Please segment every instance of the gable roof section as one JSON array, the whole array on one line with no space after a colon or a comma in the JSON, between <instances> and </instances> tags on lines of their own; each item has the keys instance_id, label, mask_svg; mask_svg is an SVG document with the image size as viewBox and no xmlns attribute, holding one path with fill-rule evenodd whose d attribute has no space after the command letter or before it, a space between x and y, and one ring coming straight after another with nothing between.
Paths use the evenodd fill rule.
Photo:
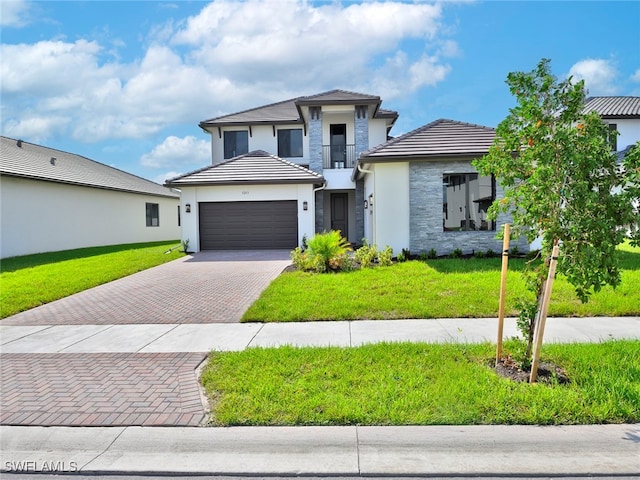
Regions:
<instances>
[{"instance_id":1,"label":"gable roof section","mask_svg":"<svg viewBox=\"0 0 640 480\"><path fill-rule=\"evenodd\" d=\"M82 156L2 136L1 140L0 159L0 175L17 177L118 191L166 197L178 198L179 194L151 181L103 164Z\"/></svg>"},{"instance_id":2,"label":"gable roof section","mask_svg":"<svg viewBox=\"0 0 640 480\"><path fill-rule=\"evenodd\" d=\"M389 141L362 154L359 159L359 163L369 163L377 161L402 160L421 158L448 157L462 156L467 157L485 156L495 137L495 129L483 126L446 119L437 120Z\"/></svg>"},{"instance_id":3,"label":"gable roof section","mask_svg":"<svg viewBox=\"0 0 640 480\"><path fill-rule=\"evenodd\" d=\"M322 175L290 162L261 150L256 150L214 165L208 166L187 174L167 180L166 185L173 187L217 185L279 184L321 184L325 182Z\"/></svg>"},{"instance_id":4,"label":"gable roof section","mask_svg":"<svg viewBox=\"0 0 640 480\"><path fill-rule=\"evenodd\" d=\"M587 113L594 111L598 113L603 119L633 119L640 118L640 97L626 96L598 96L594 97L590 97L586 99L584 112Z\"/></svg>"},{"instance_id":5,"label":"gable roof section","mask_svg":"<svg viewBox=\"0 0 640 480\"><path fill-rule=\"evenodd\" d=\"M202 128L213 127L267 124L303 124L304 120L300 108L302 106L343 105L375 105L372 116L376 118L398 118L397 112L390 110L383 110L379 108L382 102L379 96L363 94L336 89L334 90L310 96L303 96L218 117L203 121L198 125Z\"/></svg>"}]
</instances>

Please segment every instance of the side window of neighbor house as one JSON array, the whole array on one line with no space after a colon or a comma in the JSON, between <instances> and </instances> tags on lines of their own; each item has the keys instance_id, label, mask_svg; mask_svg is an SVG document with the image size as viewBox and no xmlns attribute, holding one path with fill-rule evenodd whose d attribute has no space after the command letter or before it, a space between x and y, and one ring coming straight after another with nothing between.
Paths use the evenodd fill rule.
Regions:
<instances>
[{"instance_id":1,"label":"side window of neighbor house","mask_svg":"<svg viewBox=\"0 0 640 480\"><path fill-rule=\"evenodd\" d=\"M278 132L278 156L283 158L298 157L302 157L303 155L302 129L280 129Z\"/></svg>"},{"instance_id":2,"label":"side window of neighbor house","mask_svg":"<svg viewBox=\"0 0 640 480\"><path fill-rule=\"evenodd\" d=\"M224 131L224 159L228 159L248 153L248 131Z\"/></svg>"},{"instance_id":3,"label":"side window of neighbor house","mask_svg":"<svg viewBox=\"0 0 640 480\"><path fill-rule=\"evenodd\" d=\"M613 123L609 123L608 125L610 133L609 136L609 142L611 145L612 150L615 152L617 151L617 124Z\"/></svg>"},{"instance_id":4,"label":"side window of neighbor house","mask_svg":"<svg viewBox=\"0 0 640 480\"><path fill-rule=\"evenodd\" d=\"M159 204L155 203L146 203L146 227L152 227L159 226Z\"/></svg>"},{"instance_id":5,"label":"side window of neighbor house","mask_svg":"<svg viewBox=\"0 0 640 480\"><path fill-rule=\"evenodd\" d=\"M466 173L462 174L444 174L443 179L443 231L496 230L495 222L488 220L486 212L495 199L495 179L491 176L480 176L475 173Z\"/></svg>"}]
</instances>

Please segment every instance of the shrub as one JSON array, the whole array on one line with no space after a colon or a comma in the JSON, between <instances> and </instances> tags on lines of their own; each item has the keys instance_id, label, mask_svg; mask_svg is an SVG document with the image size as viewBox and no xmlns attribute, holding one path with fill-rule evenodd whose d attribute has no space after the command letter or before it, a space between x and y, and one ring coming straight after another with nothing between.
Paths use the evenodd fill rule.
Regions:
<instances>
[{"instance_id":1,"label":"shrub","mask_svg":"<svg viewBox=\"0 0 640 480\"><path fill-rule=\"evenodd\" d=\"M427 256L427 258L430 259L436 259L437 257L437 253L435 249L433 248L432 248L428 251Z\"/></svg>"},{"instance_id":2,"label":"shrub","mask_svg":"<svg viewBox=\"0 0 640 480\"><path fill-rule=\"evenodd\" d=\"M332 231L316 235L310 239L302 242L306 244L306 249L298 247L291 252L291 258L294 265L299 269L305 271L312 271L320 273L330 271L352 269L351 260L348 255L350 247L346 239L342 237L339 231Z\"/></svg>"},{"instance_id":3,"label":"shrub","mask_svg":"<svg viewBox=\"0 0 640 480\"><path fill-rule=\"evenodd\" d=\"M307 241L309 255L317 258L316 262L324 264L324 271L333 270L338 270L342 263L342 259L351 248L347 240L341 236L341 231L333 231L317 234Z\"/></svg>"},{"instance_id":4,"label":"shrub","mask_svg":"<svg viewBox=\"0 0 640 480\"><path fill-rule=\"evenodd\" d=\"M378 255L377 248L375 245L369 245L365 240L363 245L355 251L355 258L357 262L361 264L361 268L366 268L370 267Z\"/></svg>"},{"instance_id":5,"label":"shrub","mask_svg":"<svg viewBox=\"0 0 640 480\"><path fill-rule=\"evenodd\" d=\"M426 252L421 252L419 255L418 259L423 262L426 262L429 258L428 253Z\"/></svg>"},{"instance_id":6,"label":"shrub","mask_svg":"<svg viewBox=\"0 0 640 480\"><path fill-rule=\"evenodd\" d=\"M496 256L496 254L492 249L488 249L486 252L486 257L491 258Z\"/></svg>"},{"instance_id":7,"label":"shrub","mask_svg":"<svg viewBox=\"0 0 640 480\"><path fill-rule=\"evenodd\" d=\"M474 251L473 255L475 256L473 257L480 259L485 258L485 253L480 250L476 251Z\"/></svg>"},{"instance_id":8,"label":"shrub","mask_svg":"<svg viewBox=\"0 0 640 480\"><path fill-rule=\"evenodd\" d=\"M392 264L393 250L390 246L386 246L385 249L378 253L378 261L380 266L391 266Z\"/></svg>"},{"instance_id":9,"label":"shrub","mask_svg":"<svg viewBox=\"0 0 640 480\"><path fill-rule=\"evenodd\" d=\"M454 250L449 254L449 258L462 258L463 254L462 250L458 248Z\"/></svg>"}]
</instances>

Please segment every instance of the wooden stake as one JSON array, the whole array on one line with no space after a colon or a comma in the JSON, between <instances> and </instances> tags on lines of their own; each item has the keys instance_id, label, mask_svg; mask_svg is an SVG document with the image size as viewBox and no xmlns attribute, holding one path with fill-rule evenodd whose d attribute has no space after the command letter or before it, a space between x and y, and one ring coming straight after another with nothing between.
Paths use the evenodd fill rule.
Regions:
<instances>
[{"instance_id":1,"label":"wooden stake","mask_svg":"<svg viewBox=\"0 0 640 480\"><path fill-rule=\"evenodd\" d=\"M534 346L533 358L530 376L530 383L536 382L537 377L537 373L539 362L540 354L544 333L549 305L558 258L559 252L559 245L557 239L553 247L547 280L545 286L543 299L540 314L539 323L537 326L536 342Z\"/></svg>"},{"instance_id":2,"label":"wooden stake","mask_svg":"<svg viewBox=\"0 0 640 480\"><path fill-rule=\"evenodd\" d=\"M510 240L510 224L505 224L504 228L503 244L502 259L501 284L500 288L499 305L498 330L497 338L496 361L496 366L497 366L502 356L504 320L504 309L506 289L506 279L508 267L509 244Z\"/></svg>"}]
</instances>

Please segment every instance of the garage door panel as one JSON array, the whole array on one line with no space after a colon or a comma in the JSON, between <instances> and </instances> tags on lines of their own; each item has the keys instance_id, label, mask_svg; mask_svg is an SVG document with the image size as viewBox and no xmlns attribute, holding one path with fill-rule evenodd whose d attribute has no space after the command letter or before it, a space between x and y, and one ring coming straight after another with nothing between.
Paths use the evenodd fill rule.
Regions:
<instances>
[{"instance_id":1,"label":"garage door panel","mask_svg":"<svg viewBox=\"0 0 640 480\"><path fill-rule=\"evenodd\" d=\"M205 250L218 249L266 249L295 248L298 241L297 201L231 202L200 203L200 237L201 249Z\"/></svg>"}]
</instances>

